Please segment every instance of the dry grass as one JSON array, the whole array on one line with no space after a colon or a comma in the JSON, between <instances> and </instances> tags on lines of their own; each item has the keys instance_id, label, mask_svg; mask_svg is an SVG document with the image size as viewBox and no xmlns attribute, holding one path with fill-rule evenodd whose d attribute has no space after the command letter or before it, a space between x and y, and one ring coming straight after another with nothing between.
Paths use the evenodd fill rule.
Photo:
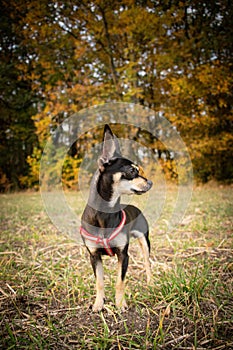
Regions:
<instances>
[{"instance_id":1,"label":"dry grass","mask_svg":"<svg viewBox=\"0 0 233 350\"><path fill-rule=\"evenodd\" d=\"M86 251L68 238L57 232L50 222L43 208L39 194L32 193L4 195L0 196L1 207L0 296L0 327L1 331L0 344L1 349L184 349L213 349L233 349L233 309L232 272L233 268L232 253L232 202L233 189L229 187L196 187L184 224L168 235L164 233L163 221L159 222L151 233L152 249L151 260L153 271L153 280L150 287L146 287L142 261L137 249L137 244L133 241L130 250L130 263L127 282L127 296L129 307L127 312L121 313L116 310L114 304L114 290L116 263L115 258L105 258L107 300L104 311L95 315L90 308L94 300L94 280ZM69 194L70 200L77 201L79 194ZM82 208L76 208L81 212Z\"/></svg>"}]
</instances>

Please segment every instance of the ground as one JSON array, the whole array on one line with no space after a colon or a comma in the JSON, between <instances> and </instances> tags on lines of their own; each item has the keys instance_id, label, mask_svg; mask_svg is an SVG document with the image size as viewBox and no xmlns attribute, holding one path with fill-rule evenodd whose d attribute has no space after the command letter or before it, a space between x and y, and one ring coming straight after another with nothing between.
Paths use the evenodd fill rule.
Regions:
<instances>
[{"instance_id":1,"label":"ground","mask_svg":"<svg viewBox=\"0 0 233 350\"><path fill-rule=\"evenodd\" d=\"M192 200L183 222L170 232L166 232L166 220L163 214L151 231L151 262L153 274L151 285L147 287L142 257L138 251L137 241L133 241L130 250L130 262L127 278L126 296L129 309L124 312L117 311L114 304L114 287L116 276L116 258L104 258L106 294L106 303L103 312L93 314L91 307L95 298L94 280L87 253L82 246L57 230L51 222L44 209L39 193L1 194L0 199L1 206L0 291L0 348L5 349L176 349L233 349L233 269L232 208L233 188L229 186L210 185L195 187ZM68 201L76 206L78 216L83 209L80 203L80 193L67 193ZM172 187L167 198L174 196ZM150 223L153 218L149 216Z\"/></svg>"}]
</instances>

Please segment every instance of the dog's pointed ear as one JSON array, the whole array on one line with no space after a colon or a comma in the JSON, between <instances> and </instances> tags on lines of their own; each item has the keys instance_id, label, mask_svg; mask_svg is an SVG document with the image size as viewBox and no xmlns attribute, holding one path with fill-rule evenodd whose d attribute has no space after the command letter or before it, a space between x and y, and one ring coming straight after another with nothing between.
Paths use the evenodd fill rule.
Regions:
<instances>
[{"instance_id":1,"label":"dog's pointed ear","mask_svg":"<svg viewBox=\"0 0 233 350\"><path fill-rule=\"evenodd\" d=\"M102 172L104 169L104 164L108 164L110 160L111 160L122 155L121 154L119 143L117 138L112 132L111 128L106 124L104 129L104 133L103 146L102 154L98 161L99 167L99 168Z\"/></svg>"}]
</instances>

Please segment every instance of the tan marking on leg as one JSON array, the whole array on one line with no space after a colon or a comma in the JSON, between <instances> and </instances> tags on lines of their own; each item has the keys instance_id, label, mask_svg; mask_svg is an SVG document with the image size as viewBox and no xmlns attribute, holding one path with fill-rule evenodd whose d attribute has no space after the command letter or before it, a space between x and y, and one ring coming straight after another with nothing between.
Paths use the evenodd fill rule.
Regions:
<instances>
[{"instance_id":1,"label":"tan marking on leg","mask_svg":"<svg viewBox=\"0 0 233 350\"><path fill-rule=\"evenodd\" d=\"M125 283L126 282L122 281L121 275L122 277L122 265L120 261L118 261L118 272L116 284L116 293L115 298L116 306L121 309L123 310L127 309L127 304L125 300Z\"/></svg>"},{"instance_id":2,"label":"tan marking on leg","mask_svg":"<svg viewBox=\"0 0 233 350\"><path fill-rule=\"evenodd\" d=\"M95 312L101 311L103 309L105 293L104 295L104 274L102 262L98 262L97 266L96 267L96 299L92 309Z\"/></svg>"},{"instance_id":3,"label":"tan marking on leg","mask_svg":"<svg viewBox=\"0 0 233 350\"><path fill-rule=\"evenodd\" d=\"M139 238L138 237L138 241L142 251L144 259L145 266L147 279L147 283L148 285L150 284L151 276L151 271L149 257L149 250L148 245L144 236L143 236Z\"/></svg>"}]
</instances>

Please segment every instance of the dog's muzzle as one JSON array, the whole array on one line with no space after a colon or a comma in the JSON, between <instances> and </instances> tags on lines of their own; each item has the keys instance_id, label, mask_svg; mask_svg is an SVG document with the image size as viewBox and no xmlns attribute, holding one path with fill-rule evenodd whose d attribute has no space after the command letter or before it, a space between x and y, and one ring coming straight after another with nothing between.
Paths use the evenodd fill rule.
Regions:
<instances>
[{"instance_id":1,"label":"dog's muzzle","mask_svg":"<svg viewBox=\"0 0 233 350\"><path fill-rule=\"evenodd\" d=\"M153 182L149 180L147 180L147 182L145 186L143 186L143 188L139 190L133 189L133 192L138 195L144 194L144 193L148 192L151 188L153 184Z\"/></svg>"}]
</instances>

